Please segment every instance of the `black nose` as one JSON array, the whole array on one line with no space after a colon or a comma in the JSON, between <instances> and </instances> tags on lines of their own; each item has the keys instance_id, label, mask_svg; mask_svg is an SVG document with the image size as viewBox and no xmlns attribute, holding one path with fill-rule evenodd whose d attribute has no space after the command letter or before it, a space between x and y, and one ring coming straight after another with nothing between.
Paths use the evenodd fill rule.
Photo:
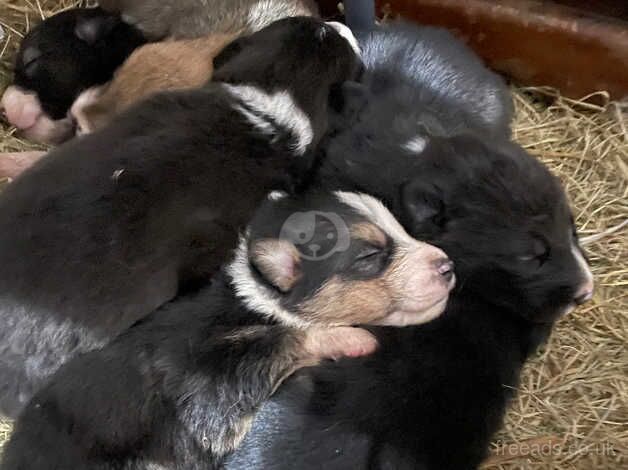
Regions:
<instances>
[{"instance_id":1,"label":"black nose","mask_svg":"<svg viewBox=\"0 0 628 470\"><path fill-rule=\"evenodd\" d=\"M438 273L448 282L450 282L454 275L454 263L448 258L441 258L435 262Z\"/></svg>"}]
</instances>

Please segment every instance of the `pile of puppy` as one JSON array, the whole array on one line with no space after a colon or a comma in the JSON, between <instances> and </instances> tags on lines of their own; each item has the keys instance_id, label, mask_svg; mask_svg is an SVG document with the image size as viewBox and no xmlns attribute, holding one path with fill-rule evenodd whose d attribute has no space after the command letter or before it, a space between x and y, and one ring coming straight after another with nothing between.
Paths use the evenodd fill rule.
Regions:
<instances>
[{"instance_id":1,"label":"pile of puppy","mask_svg":"<svg viewBox=\"0 0 628 470\"><path fill-rule=\"evenodd\" d=\"M15 82L2 99L6 118L32 139L62 144L46 154L15 156L11 182L0 196L0 410L17 421L0 469L300 469L317 468L472 469L481 464L525 361L548 336L556 319L592 297L593 283L563 190L546 168L510 140L512 107L507 87L462 44L445 31L398 22L375 26L373 1L344 1L347 25L319 20L315 4L308 0L102 0L101 8L68 10L44 21L25 37L16 61Z\"/></svg>"}]
</instances>

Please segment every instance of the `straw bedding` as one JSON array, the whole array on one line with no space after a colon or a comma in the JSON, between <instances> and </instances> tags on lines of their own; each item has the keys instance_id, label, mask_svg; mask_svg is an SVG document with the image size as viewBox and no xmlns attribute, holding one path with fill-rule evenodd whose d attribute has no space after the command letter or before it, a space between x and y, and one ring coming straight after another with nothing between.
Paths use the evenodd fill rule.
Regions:
<instances>
[{"instance_id":1,"label":"straw bedding","mask_svg":"<svg viewBox=\"0 0 628 470\"><path fill-rule=\"evenodd\" d=\"M512 88L517 109L514 138L530 152L544 161L562 180L570 196L596 279L597 289L594 300L559 322L549 342L526 368L516 398L513 402L502 430L496 437L486 469L566 469L607 470L628 468L628 127L628 105L610 102L604 92L576 101L567 99L550 89ZM5 34L0 43L0 93L11 80L10 63L21 37L32 23L61 9L77 5L73 0L0 0L0 22ZM0 119L0 152L41 148L20 139ZM11 423L0 421L0 445L10 436Z\"/></svg>"}]
</instances>

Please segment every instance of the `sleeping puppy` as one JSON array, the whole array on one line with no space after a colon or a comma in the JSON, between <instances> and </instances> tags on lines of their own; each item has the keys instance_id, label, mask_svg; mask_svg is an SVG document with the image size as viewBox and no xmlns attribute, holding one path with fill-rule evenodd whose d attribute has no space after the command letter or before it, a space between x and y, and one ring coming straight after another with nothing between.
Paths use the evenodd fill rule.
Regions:
<instances>
[{"instance_id":1,"label":"sleeping puppy","mask_svg":"<svg viewBox=\"0 0 628 470\"><path fill-rule=\"evenodd\" d=\"M359 32L358 37L363 62L367 71L362 84L369 92L384 95L402 95L404 99L413 101L416 106L427 111L425 115L434 114L438 119L432 121L432 126L441 126L440 133L457 133L470 129L485 135L488 139L510 137L510 126L513 115L512 99L503 79L486 68L481 61L465 44L443 29L415 25L397 21L388 22L380 26L368 28L370 9L349 4L356 12L349 9L348 26Z\"/></svg>"},{"instance_id":2,"label":"sleeping puppy","mask_svg":"<svg viewBox=\"0 0 628 470\"><path fill-rule=\"evenodd\" d=\"M578 241L572 215L560 183L542 164L513 143L494 141L470 133L444 137L417 126L419 110L409 100L372 97L352 124L330 138L317 182L322 186L357 190L371 193L385 202L411 235L443 249L455 263L458 286L452 293L445 314L422 328L384 329L375 332L381 347L373 357L326 366L298 374L259 412L250 433L226 467L230 469L369 469L374 468L443 470L475 469L483 460L494 432L500 427L504 410L516 387L525 361L548 336L556 320L592 297L593 279Z\"/></svg>"},{"instance_id":3,"label":"sleeping puppy","mask_svg":"<svg viewBox=\"0 0 628 470\"><path fill-rule=\"evenodd\" d=\"M254 32L281 18L295 16L318 16L318 9L314 0L143 0L100 0L99 4L103 9L122 15L125 20L139 28L147 37L156 40L168 37L179 39L184 38L193 38L218 33L233 33L237 31Z\"/></svg>"},{"instance_id":4,"label":"sleeping puppy","mask_svg":"<svg viewBox=\"0 0 628 470\"><path fill-rule=\"evenodd\" d=\"M359 357L374 352L377 342L368 331L350 326L365 323L421 324L441 314L455 279L450 262L442 250L412 239L377 199L354 193L337 193L290 200L275 196L257 214L226 270L197 294L174 300L144 319L102 349L79 356L60 369L30 403L17 422L13 436L4 453L2 469L67 469L172 468L201 469L219 468L224 457L239 445L259 407L294 370L318 364L323 358Z\"/></svg>"},{"instance_id":5,"label":"sleeping puppy","mask_svg":"<svg viewBox=\"0 0 628 470\"><path fill-rule=\"evenodd\" d=\"M353 79L360 65L351 44L332 26L309 17L283 19L258 33L238 40L225 50L217 80L231 82L210 84L204 89L162 93L134 107L102 131L63 145L24 173L0 194L0 341L0 410L12 417L56 368L75 354L99 346L174 296L179 288L192 289L215 271L236 243L238 232L262 197L272 189L291 189L307 172L312 163L312 152L326 128L330 89L346 79Z\"/></svg>"},{"instance_id":6,"label":"sleeping puppy","mask_svg":"<svg viewBox=\"0 0 628 470\"><path fill-rule=\"evenodd\" d=\"M138 48L118 70L111 82L101 87L92 88L82 93L72 107L71 114L76 124L78 132L82 134L88 133L105 126L118 114L132 104L151 94L161 90L199 87L212 78L214 58L225 46L240 34L213 34L199 39L173 41L151 44ZM339 23L330 22L338 31L357 48L357 43L348 29Z\"/></svg>"},{"instance_id":7,"label":"sleeping puppy","mask_svg":"<svg viewBox=\"0 0 628 470\"><path fill-rule=\"evenodd\" d=\"M112 81L105 85L88 89L79 96L73 105L70 113L75 122L79 134L89 133L105 126L118 114L143 98L163 90L193 88L199 87L211 79L213 68L213 59L230 41L236 38L238 34L213 34L201 38L148 44L136 49L116 72Z\"/></svg>"},{"instance_id":8,"label":"sleeping puppy","mask_svg":"<svg viewBox=\"0 0 628 470\"><path fill-rule=\"evenodd\" d=\"M30 31L22 41L15 62L14 85L7 89L2 99L2 107L9 123L21 130L26 138L39 142L57 144L66 140L74 135L74 125L67 115L73 102L83 90L107 82L112 78L114 70L123 62L134 49L144 43L145 39L137 29L123 22L119 16L99 9L76 8L61 12L45 20Z\"/></svg>"}]
</instances>

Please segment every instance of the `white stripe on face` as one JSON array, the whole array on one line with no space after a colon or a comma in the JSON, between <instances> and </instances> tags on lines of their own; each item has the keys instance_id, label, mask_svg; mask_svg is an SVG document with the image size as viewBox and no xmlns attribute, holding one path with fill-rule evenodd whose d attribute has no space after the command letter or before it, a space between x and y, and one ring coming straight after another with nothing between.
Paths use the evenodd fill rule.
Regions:
<instances>
[{"instance_id":1,"label":"white stripe on face","mask_svg":"<svg viewBox=\"0 0 628 470\"><path fill-rule=\"evenodd\" d=\"M594 285L594 281L593 276L588 264L584 258L579 248L572 242L571 250L572 254L576 260L583 280L578 289L576 293L576 298L577 298L589 293L593 294Z\"/></svg>"},{"instance_id":2,"label":"white stripe on face","mask_svg":"<svg viewBox=\"0 0 628 470\"><path fill-rule=\"evenodd\" d=\"M403 227L381 201L367 194L338 191L334 193L339 201L349 206L378 226L389 236L396 242L403 245L414 244L418 242L408 234Z\"/></svg>"},{"instance_id":3,"label":"white stripe on face","mask_svg":"<svg viewBox=\"0 0 628 470\"><path fill-rule=\"evenodd\" d=\"M357 40L350 29L345 25L338 22L332 21L325 23L335 29L336 29L339 34L348 41L350 45L356 54L359 56L361 52Z\"/></svg>"}]
</instances>

